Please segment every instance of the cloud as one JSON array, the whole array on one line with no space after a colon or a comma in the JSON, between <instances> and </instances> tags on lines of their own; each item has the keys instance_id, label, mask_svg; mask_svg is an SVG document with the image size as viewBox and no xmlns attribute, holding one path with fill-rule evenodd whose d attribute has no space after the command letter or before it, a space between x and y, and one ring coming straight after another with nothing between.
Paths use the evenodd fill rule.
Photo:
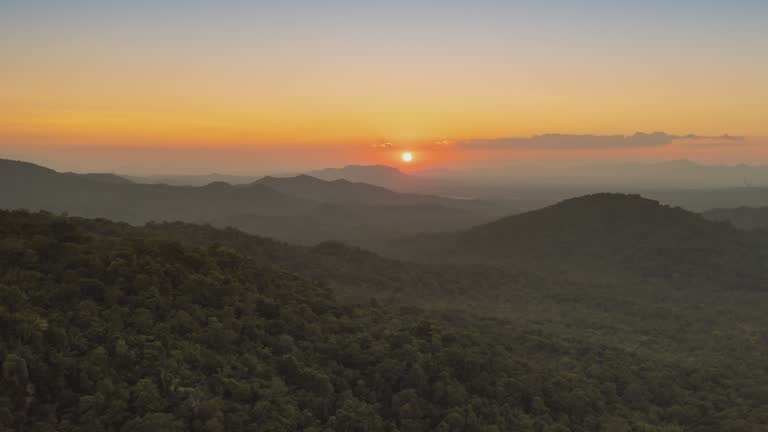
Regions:
<instances>
[{"instance_id":1,"label":"cloud","mask_svg":"<svg viewBox=\"0 0 768 432\"><path fill-rule=\"evenodd\" d=\"M622 148L659 147L668 145L677 140L696 141L717 139L735 141L744 138L727 135L717 137L709 137L694 135L672 135L662 132L644 133L638 132L632 135L584 135L550 134L538 135L530 137L507 137L487 139L464 140L457 142L457 147L464 149L505 149L526 148L549 149L601 149Z\"/></svg>"},{"instance_id":2,"label":"cloud","mask_svg":"<svg viewBox=\"0 0 768 432\"><path fill-rule=\"evenodd\" d=\"M378 142L368 145L369 148L375 150L397 151L412 150L442 150L456 147L457 142L449 139L436 140L436 141L421 143L400 144L387 141Z\"/></svg>"},{"instance_id":3,"label":"cloud","mask_svg":"<svg viewBox=\"0 0 768 432\"><path fill-rule=\"evenodd\" d=\"M724 134L724 135L716 137L713 137L713 139L716 139L728 141L744 141L745 137L741 136L733 136L728 134Z\"/></svg>"},{"instance_id":4,"label":"cloud","mask_svg":"<svg viewBox=\"0 0 768 432\"><path fill-rule=\"evenodd\" d=\"M378 142L380 143L375 143L370 146L371 148L376 149L393 149L395 146L390 142Z\"/></svg>"}]
</instances>

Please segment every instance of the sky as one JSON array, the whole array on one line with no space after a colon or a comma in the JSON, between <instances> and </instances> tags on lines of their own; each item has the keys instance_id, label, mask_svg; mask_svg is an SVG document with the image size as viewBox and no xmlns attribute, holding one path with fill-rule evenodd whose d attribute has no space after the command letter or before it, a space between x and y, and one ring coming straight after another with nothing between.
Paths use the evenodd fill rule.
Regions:
<instances>
[{"instance_id":1,"label":"sky","mask_svg":"<svg viewBox=\"0 0 768 432\"><path fill-rule=\"evenodd\" d=\"M419 168L499 157L551 160L688 158L710 163L768 162L768 2L762 0L535 1L457 0L324 1L74 0L0 0L0 157L28 158L76 170L155 170L240 172L279 166L289 169L349 163L397 163L400 151L414 150ZM633 145L636 131L683 138L654 145ZM728 133L743 140L715 139ZM563 144L543 144L559 136ZM591 145L589 137L608 146Z\"/></svg>"}]
</instances>

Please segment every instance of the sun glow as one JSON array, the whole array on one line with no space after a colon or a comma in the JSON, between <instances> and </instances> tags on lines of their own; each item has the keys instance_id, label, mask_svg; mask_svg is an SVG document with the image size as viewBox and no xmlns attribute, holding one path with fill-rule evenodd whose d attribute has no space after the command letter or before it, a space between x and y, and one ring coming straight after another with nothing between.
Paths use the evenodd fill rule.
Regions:
<instances>
[{"instance_id":1,"label":"sun glow","mask_svg":"<svg viewBox=\"0 0 768 432\"><path fill-rule=\"evenodd\" d=\"M405 152L403 153L402 153L401 157L404 162L408 163L412 162L413 158L413 154L410 152Z\"/></svg>"}]
</instances>

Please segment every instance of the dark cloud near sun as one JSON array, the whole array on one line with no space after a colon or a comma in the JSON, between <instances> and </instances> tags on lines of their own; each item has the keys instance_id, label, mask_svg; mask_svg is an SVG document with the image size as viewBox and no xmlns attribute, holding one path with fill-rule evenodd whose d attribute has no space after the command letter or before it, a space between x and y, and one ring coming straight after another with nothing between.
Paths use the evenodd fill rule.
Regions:
<instances>
[{"instance_id":1,"label":"dark cloud near sun","mask_svg":"<svg viewBox=\"0 0 768 432\"><path fill-rule=\"evenodd\" d=\"M505 137L490 139L463 140L457 142L456 147L463 149L504 149L527 148L550 149L600 149L654 147L666 146L676 141L684 140L689 142L702 141L709 141L714 139L728 141L742 141L743 137L727 135L716 137L710 137L695 135L672 135L662 132L644 133L638 132L632 135L589 135L547 134L528 137Z\"/></svg>"}]
</instances>

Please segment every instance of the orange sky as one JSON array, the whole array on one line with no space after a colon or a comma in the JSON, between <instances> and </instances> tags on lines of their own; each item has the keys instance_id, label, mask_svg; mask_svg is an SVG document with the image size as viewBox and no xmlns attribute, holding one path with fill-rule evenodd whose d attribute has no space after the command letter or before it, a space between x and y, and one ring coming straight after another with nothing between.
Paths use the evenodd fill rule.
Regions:
<instances>
[{"instance_id":1,"label":"orange sky","mask_svg":"<svg viewBox=\"0 0 768 432\"><path fill-rule=\"evenodd\" d=\"M766 4L754 1L739 8L708 4L694 9L680 5L627 2L620 6L589 0L576 8L569 2L507 4L488 0L411 3L398 0L379 5L333 0L321 6L236 2L224 9L215 2L197 1L188 6L176 1L159 4L74 1L63 3L47 1L0 6L0 155L56 159L53 154L102 162L105 168L126 162L105 155L130 155L133 169L141 168L141 158L152 159L176 149L166 167L185 168L170 160L190 159L185 170L200 169L192 155L217 151L231 156L212 158L226 165L259 151L297 167L317 163L384 162L393 158L370 148L384 142L424 152L417 163L435 165L487 156L487 151L458 151L434 142L519 137L550 133L598 135L661 131L672 134L768 136L768 32L759 18ZM671 146L637 150L517 150L504 153L518 159L693 158L768 162L752 139L751 144L704 150Z\"/></svg>"},{"instance_id":2,"label":"orange sky","mask_svg":"<svg viewBox=\"0 0 768 432\"><path fill-rule=\"evenodd\" d=\"M732 72L721 66L699 71L692 78L677 70L623 71L614 67L597 71L579 64L554 64L557 73L533 66L506 64L493 71L452 69L381 65L347 73L343 70L322 70L298 63L290 68L310 71L302 77L262 71L252 72L224 70L186 72L183 65L162 64L158 58L147 64L122 64L113 59L94 68L87 58L41 59L31 66L5 58L10 67L0 71L0 137L17 137L20 143L38 141L66 143L135 145L242 144L363 144L383 139L395 142L430 142L446 138L455 140L550 133L618 134L659 130L673 133L767 135L768 87L759 71Z\"/></svg>"},{"instance_id":3,"label":"orange sky","mask_svg":"<svg viewBox=\"0 0 768 432\"><path fill-rule=\"evenodd\" d=\"M522 165L576 165L584 163L622 161L650 162L681 159L688 159L706 164L768 164L768 138L751 137L738 142L706 141L677 142L659 147L603 149L552 149L516 148L501 150L478 149L472 150L458 148L452 143L424 145L394 145L388 148L379 148L368 145L342 145L328 146L306 145L282 145L262 146L250 145L190 146L130 145L126 146L42 144L18 145L0 144L0 157L32 161L58 170L84 172L114 172L132 174L201 174L215 172L248 175L277 174L290 174L318 168L356 164L381 164L399 167L406 172L437 168L472 170L500 169ZM401 159L402 151L411 151L414 155L414 163L406 164Z\"/></svg>"}]
</instances>

